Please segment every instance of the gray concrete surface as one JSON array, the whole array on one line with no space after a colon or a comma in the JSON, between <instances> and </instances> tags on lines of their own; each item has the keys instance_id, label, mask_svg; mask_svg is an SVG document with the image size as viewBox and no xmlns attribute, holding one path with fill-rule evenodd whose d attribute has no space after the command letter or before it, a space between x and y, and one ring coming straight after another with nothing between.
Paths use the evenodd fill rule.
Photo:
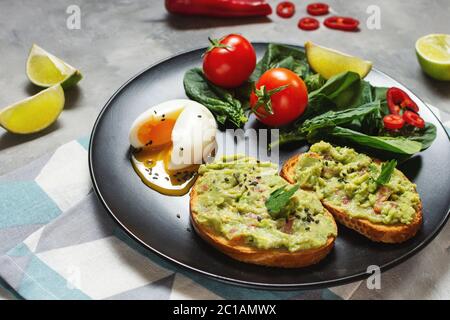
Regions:
<instances>
[{"instance_id":1,"label":"gray concrete surface","mask_svg":"<svg viewBox=\"0 0 450 320\"><path fill-rule=\"evenodd\" d=\"M81 69L85 77L78 87L70 89L66 95L67 103L64 111L56 124L41 133L29 136L16 136L0 130L0 175L24 165L66 142L89 134L99 111L108 99L121 84L145 67L178 52L206 45L208 36L218 37L231 32L238 32L253 41L270 41L302 44L307 39L372 60L377 68L386 72L413 90L424 100L450 113L450 83L437 82L425 76L421 71L415 57L414 46L415 40L422 35L441 32L450 33L450 6L448 0L419 1L365 0L353 1L343 0L327 1L335 11L343 15L358 17L363 22L359 33L347 33L334 31L321 27L318 31L307 32L297 29L296 22L305 12L306 1L297 1L298 11L294 18L285 20L273 15L266 19L222 20L207 18L170 17L165 11L162 0L61 0L55 1L33 0L0 0L0 107L5 106L39 91L26 80L25 63L31 44L36 43L73 65ZM66 26L66 8L74 3L81 8L81 30L69 30ZM369 5L378 5L381 10L381 30L368 30L365 23L368 16L366 10ZM279 1L270 1L273 5Z\"/></svg>"}]
</instances>

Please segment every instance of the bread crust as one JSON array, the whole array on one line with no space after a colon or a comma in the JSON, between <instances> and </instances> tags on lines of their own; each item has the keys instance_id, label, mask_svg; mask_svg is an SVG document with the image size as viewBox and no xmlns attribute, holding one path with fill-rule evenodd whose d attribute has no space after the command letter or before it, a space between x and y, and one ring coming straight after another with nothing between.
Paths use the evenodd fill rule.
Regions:
<instances>
[{"instance_id":1,"label":"bread crust","mask_svg":"<svg viewBox=\"0 0 450 320\"><path fill-rule=\"evenodd\" d=\"M318 248L313 249L301 250L295 252L291 252L286 249L260 249L247 245L240 240L229 240L208 227L197 223L196 218L197 213L193 209L198 198L198 195L194 184L190 194L190 212L191 222L196 232L207 242L212 245L220 251L237 260L248 263L272 267L291 268L296 268L309 266L317 263L327 256L333 247L336 237L329 237L326 244ZM333 216L325 209L324 209L328 215ZM336 231L337 227L335 223Z\"/></svg>"},{"instance_id":2,"label":"bread crust","mask_svg":"<svg viewBox=\"0 0 450 320\"><path fill-rule=\"evenodd\" d=\"M338 222L358 232L373 241L387 243L401 243L415 236L422 224L422 202L418 206L414 220L409 224L399 224L387 225L374 223L366 219L350 217L344 210L322 200L323 206L329 210ZM280 175L290 183L295 183L294 177L296 165L303 154L299 154L286 161L281 170ZM321 157L317 154L312 154L317 157ZM407 176L402 175L407 179Z\"/></svg>"}]
</instances>

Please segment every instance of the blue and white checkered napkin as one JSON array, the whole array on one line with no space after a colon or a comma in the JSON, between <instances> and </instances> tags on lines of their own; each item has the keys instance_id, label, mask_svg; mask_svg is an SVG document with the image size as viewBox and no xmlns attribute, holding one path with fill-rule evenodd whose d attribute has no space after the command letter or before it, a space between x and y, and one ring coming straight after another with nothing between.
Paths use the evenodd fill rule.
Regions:
<instances>
[{"instance_id":1,"label":"blue and white checkered napkin","mask_svg":"<svg viewBox=\"0 0 450 320\"><path fill-rule=\"evenodd\" d=\"M254 290L226 284L186 271L146 250L122 231L106 213L93 192L88 170L87 153L88 139L80 139L61 146L54 152L14 172L0 178L0 299L238 299L330 299L373 298L450 298L450 230L449 223L427 249L400 266L383 274L381 290L369 290L363 281L329 289L285 292Z\"/></svg>"}]
</instances>

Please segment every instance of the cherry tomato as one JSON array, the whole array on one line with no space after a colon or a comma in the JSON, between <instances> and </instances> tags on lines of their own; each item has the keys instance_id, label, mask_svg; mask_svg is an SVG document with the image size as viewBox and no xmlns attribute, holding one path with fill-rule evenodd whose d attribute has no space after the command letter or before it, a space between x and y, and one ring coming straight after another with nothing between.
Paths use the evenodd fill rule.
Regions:
<instances>
[{"instance_id":1,"label":"cherry tomato","mask_svg":"<svg viewBox=\"0 0 450 320\"><path fill-rule=\"evenodd\" d=\"M240 85L249 78L256 66L256 56L254 48L247 39L240 35L234 34L230 34L219 40L214 40L210 39L211 45L205 54L203 60L203 70L207 79L216 85L227 88L233 88Z\"/></svg>"},{"instance_id":2,"label":"cherry tomato","mask_svg":"<svg viewBox=\"0 0 450 320\"><path fill-rule=\"evenodd\" d=\"M402 117L402 116L394 114L389 114L391 115L387 115L383 118L383 122L386 129L393 130L399 129L403 127L404 125L404 121Z\"/></svg>"},{"instance_id":3,"label":"cherry tomato","mask_svg":"<svg viewBox=\"0 0 450 320\"><path fill-rule=\"evenodd\" d=\"M306 86L302 79L295 73L285 68L275 68L267 71L260 77L255 86L255 90L251 93L250 100L250 105L252 110L260 121L270 126L282 126L291 122L303 114L307 106L308 100L308 95Z\"/></svg>"},{"instance_id":4,"label":"cherry tomato","mask_svg":"<svg viewBox=\"0 0 450 320\"><path fill-rule=\"evenodd\" d=\"M419 108L415 102L411 99L407 93L400 89L395 87L392 87L387 90L386 96L389 109L391 114L400 114L402 108L406 108L411 110L415 112L419 112Z\"/></svg>"},{"instance_id":5,"label":"cherry tomato","mask_svg":"<svg viewBox=\"0 0 450 320\"><path fill-rule=\"evenodd\" d=\"M279 16L283 18L288 18L292 17L295 13L295 6L292 2L288 1L286 1L279 3L277 6L276 11Z\"/></svg>"},{"instance_id":6,"label":"cherry tomato","mask_svg":"<svg viewBox=\"0 0 450 320\"><path fill-rule=\"evenodd\" d=\"M307 6L307 12L311 15L316 16L325 15L329 13L329 7L327 4L323 3L312 3Z\"/></svg>"},{"instance_id":7,"label":"cherry tomato","mask_svg":"<svg viewBox=\"0 0 450 320\"><path fill-rule=\"evenodd\" d=\"M403 113L403 120L407 123L413 126L420 128L424 128L425 126L425 121L416 113L408 110Z\"/></svg>"},{"instance_id":8,"label":"cherry tomato","mask_svg":"<svg viewBox=\"0 0 450 320\"><path fill-rule=\"evenodd\" d=\"M328 18L324 20L324 25L328 27L328 28L341 30L346 31L354 31L358 29L359 21L353 18L347 17L333 16Z\"/></svg>"},{"instance_id":9,"label":"cherry tomato","mask_svg":"<svg viewBox=\"0 0 450 320\"><path fill-rule=\"evenodd\" d=\"M318 20L314 18L309 17L305 17L305 18L300 19L298 23L298 27L303 30L309 31L318 29L320 25Z\"/></svg>"}]
</instances>

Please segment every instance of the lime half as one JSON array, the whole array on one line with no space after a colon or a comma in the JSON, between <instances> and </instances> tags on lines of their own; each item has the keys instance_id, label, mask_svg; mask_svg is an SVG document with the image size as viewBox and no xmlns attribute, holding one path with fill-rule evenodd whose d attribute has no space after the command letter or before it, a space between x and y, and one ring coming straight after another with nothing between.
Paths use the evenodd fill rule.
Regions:
<instances>
[{"instance_id":1,"label":"lime half","mask_svg":"<svg viewBox=\"0 0 450 320\"><path fill-rule=\"evenodd\" d=\"M59 84L42 91L33 96L0 110L0 125L12 133L25 134L34 133L42 130L54 123L63 109L65 101L64 92L61 86Z\"/></svg>"},{"instance_id":2,"label":"lime half","mask_svg":"<svg viewBox=\"0 0 450 320\"><path fill-rule=\"evenodd\" d=\"M47 52L40 47L34 44L31 49L27 62L26 70L29 80L36 85L43 87L50 87L60 83L64 89L76 84L82 79L82 75L79 70L71 66L55 56Z\"/></svg>"},{"instance_id":3,"label":"lime half","mask_svg":"<svg viewBox=\"0 0 450 320\"><path fill-rule=\"evenodd\" d=\"M430 76L438 80L450 81L450 35L446 34L432 34L419 38L416 43L416 53L420 64L424 72Z\"/></svg>"},{"instance_id":4,"label":"lime half","mask_svg":"<svg viewBox=\"0 0 450 320\"><path fill-rule=\"evenodd\" d=\"M326 80L342 72L351 71L358 73L363 78L369 73L372 67L372 62L364 60L360 58L348 55L339 51L320 46L308 41L305 44L306 53L308 62L314 71L322 75Z\"/></svg>"}]
</instances>

